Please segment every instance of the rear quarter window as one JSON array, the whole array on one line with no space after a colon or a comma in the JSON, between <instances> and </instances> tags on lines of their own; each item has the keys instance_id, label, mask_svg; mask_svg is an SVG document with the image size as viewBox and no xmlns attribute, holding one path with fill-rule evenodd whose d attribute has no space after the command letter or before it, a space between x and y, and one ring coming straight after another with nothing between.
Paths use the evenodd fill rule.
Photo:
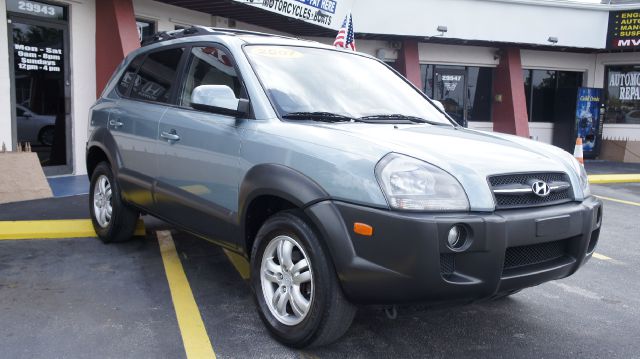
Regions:
<instances>
[{"instance_id":1,"label":"rear quarter window","mask_svg":"<svg viewBox=\"0 0 640 359\"><path fill-rule=\"evenodd\" d=\"M184 52L184 48L173 48L165 50L157 51L149 54L144 60L133 79L133 82L129 98L163 103L168 103L172 89L176 81L176 77L180 60Z\"/></svg>"},{"instance_id":2,"label":"rear quarter window","mask_svg":"<svg viewBox=\"0 0 640 359\"><path fill-rule=\"evenodd\" d=\"M138 69L143 61L146 54L142 54L134 58L129 65L119 80L117 84L116 89L119 95L124 96L128 96L128 92L130 87L134 80Z\"/></svg>"}]
</instances>

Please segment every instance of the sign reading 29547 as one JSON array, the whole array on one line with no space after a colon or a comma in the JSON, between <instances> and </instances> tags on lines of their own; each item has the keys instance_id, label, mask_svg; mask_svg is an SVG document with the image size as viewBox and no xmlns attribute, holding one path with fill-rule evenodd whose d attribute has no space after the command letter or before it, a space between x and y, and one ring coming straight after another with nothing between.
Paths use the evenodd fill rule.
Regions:
<instances>
[{"instance_id":1,"label":"sign reading 29547","mask_svg":"<svg viewBox=\"0 0 640 359\"><path fill-rule=\"evenodd\" d=\"M64 8L61 6L47 4L36 1L20 0L6 0L7 11L12 12L16 12L30 15L34 16L51 18L58 19L64 19Z\"/></svg>"}]
</instances>

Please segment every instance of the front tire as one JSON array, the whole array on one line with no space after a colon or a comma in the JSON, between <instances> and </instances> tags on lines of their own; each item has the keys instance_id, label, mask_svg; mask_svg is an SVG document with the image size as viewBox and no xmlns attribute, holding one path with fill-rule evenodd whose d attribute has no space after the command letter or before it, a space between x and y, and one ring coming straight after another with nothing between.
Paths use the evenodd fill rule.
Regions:
<instances>
[{"instance_id":1,"label":"front tire","mask_svg":"<svg viewBox=\"0 0 640 359\"><path fill-rule=\"evenodd\" d=\"M130 240L133 236L139 215L139 212L125 204L121 198L119 186L115 180L111 167L105 162L101 162L96 167L91 176L90 195L90 210L93 226L98 236L104 243L119 242Z\"/></svg>"},{"instance_id":2,"label":"front tire","mask_svg":"<svg viewBox=\"0 0 640 359\"><path fill-rule=\"evenodd\" d=\"M355 315L356 309L344 296L332 263L317 235L301 211L293 210L278 213L269 218L261 228L256 237L251 256L251 283L255 299L261 319L274 337L283 344L297 348L328 344L340 338L349 328Z\"/></svg>"}]
</instances>

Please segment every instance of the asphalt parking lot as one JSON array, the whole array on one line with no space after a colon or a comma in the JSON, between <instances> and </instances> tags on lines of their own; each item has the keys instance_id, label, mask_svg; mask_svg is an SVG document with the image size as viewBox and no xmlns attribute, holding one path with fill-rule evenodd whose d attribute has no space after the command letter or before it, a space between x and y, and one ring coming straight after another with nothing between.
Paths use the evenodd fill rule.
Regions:
<instances>
[{"instance_id":1,"label":"asphalt parking lot","mask_svg":"<svg viewBox=\"0 0 640 359\"><path fill-rule=\"evenodd\" d=\"M592 192L604 199L605 209L601 238L595 256L572 277L544 284L499 301L446 308L400 307L397 320L389 320L380 308L361 308L351 328L343 339L327 347L301 351L289 350L269 337L258 317L240 264L232 262L223 250L205 241L177 231L160 221L145 217L147 236L124 244L105 245L95 238L0 240L0 358L165 358L196 357L199 349L222 358L264 357L293 358L455 357L530 358L639 358L640 338L640 240L640 184L592 185ZM158 246L158 232L169 236L175 245L179 268L170 267L166 248ZM30 219L43 218L45 209L16 205L10 212ZM86 197L81 196L68 199L72 219L82 213ZM175 288L189 289L194 296L185 299L171 297ZM201 320L203 327L184 325L192 318ZM184 282L171 276L181 269L186 276ZM0 209L0 220L10 219L8 211ZM189 307L189 300L195 300L195 305Z\"/></svg>"}]
</instances>

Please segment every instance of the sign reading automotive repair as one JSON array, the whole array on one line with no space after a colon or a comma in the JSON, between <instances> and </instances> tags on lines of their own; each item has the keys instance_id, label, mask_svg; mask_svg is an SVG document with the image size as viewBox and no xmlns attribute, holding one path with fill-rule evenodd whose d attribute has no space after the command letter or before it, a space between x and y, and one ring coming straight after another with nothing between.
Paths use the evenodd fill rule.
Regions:
<instances>
[{"instance_id":1,"label":"sign reading automotive repair","mask_svg":"<svg viewBox=\"0 0 640 359\"><path fill-rule=\"evenodd\" d=\"M640 48L640 9L638 10L614 11L609 13L609 22L607 36L607 43L606 47L609 49L635 49Z\"/></svg>"},{"instance_id":2,"label":"sign reading automotive repair","mask_svg":"<svg viewBox=\"0 0 640 359\"><path fill-rule=\"evenodd\" d=\"M259 2L247 2L247 0L235 0L235 1L256 7L262 8L266 10L290 17L302 20L318 25L331 28L335 28L341 24L337 23L342 20L337 17L338 0L263 0Z\"/></svg>"}]
</instances>

